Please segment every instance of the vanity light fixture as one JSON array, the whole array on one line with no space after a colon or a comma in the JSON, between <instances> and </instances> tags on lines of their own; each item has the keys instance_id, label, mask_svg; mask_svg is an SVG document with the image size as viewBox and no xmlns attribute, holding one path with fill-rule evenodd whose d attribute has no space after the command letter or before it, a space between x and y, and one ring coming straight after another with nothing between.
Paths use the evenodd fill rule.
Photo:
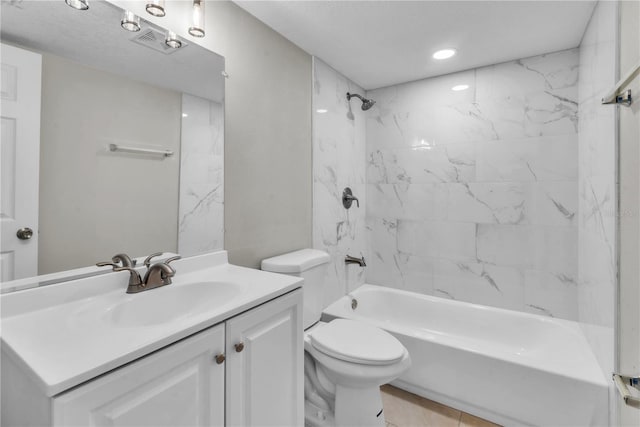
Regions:
<instances>
[{"instance_id":1,"label":"vanity light fixture","mask_svg":"<svg viewBox=\"0 0 640 427\"><path fill-rule=\"evenodd\" d=\"M128 31L135 32L140 31L141 27L140 26L140 17L129 11L124 11L121 23L122 28Z\"/></svg>"},{"instance_id":2,"label":"vanity light fixture","mask_svg":"<svg viewBox=\"0 0 640 427\"><path fill-rule=\"evenodd\" d=\"M461 91L465 90L469 88L469 85L463 84L459 85L457 85L451 88L451 90L456 91Z\"/></svg>"},{"instance_id":3,"label":"vanity light fixture","mask_svg":"<svg viewBox=\"0 0 640 427\"><path fill-rule=\"evenodd\" d=\"M192 26L188 30L189 34L195 37L203 38L205 34L204 27L204 7L205 5L204 0L193 0L192 22Z\"/></svg>"},{"instance_id":4,"label":"vanity light fixture","mask_svg":"<svg viewBox=\"0 0 640 427\"><path fill-rule=\"evenodd\" d=\"M164 17L166 13L164 8L165 2L164 0L148 0L145 7L147 12L152 15L158 17Z\"/></svg>"},{"instance_id":5,"label":"vanity light fixture","mask_svg":"<svg viewBox=\"0 0 640 427\"><path fill-rule=\"evenodd\" d=\"M88 0L65 0L65 3L69 6L75 9L80 10L86 10L90 7L89 6Z\"/></svg>"},{"instance_id":6,"label":"vanity light fixture","mask_svg":"<svg viewBox=\"0 0 640 427\"><path fill-rule=\"evenodd\" d=\"M456 50L454 49L444 49L437 51L431 56L435 59L440 60L447 59L452 57L456 54Z\"/></svg>"},{"instance_id":7,"label":"vanity light fixture","mask_svg":"<svg viewBox=\"0 0 640 427\"><path fill-rule=\"evenodd\" d=\"M165 40L165 44L170 47L176 49L180 48L182 46L182 42L178 39L178 37L175 32L169 31L167 31Z\"/></svg>"}]
</instances>

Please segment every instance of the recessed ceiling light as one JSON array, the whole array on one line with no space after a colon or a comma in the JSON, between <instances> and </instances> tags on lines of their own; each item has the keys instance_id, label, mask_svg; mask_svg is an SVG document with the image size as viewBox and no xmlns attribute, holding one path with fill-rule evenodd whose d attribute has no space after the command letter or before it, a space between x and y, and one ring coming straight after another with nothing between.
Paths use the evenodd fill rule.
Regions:
<instances>
[{"instance_id":1,"label":"recessed ceiling light","mask_svg":"<svg viewBox=\"0 0 640 427\"><path fill-rule=\"evenodd\" d=\"M326 109L317 109L316 112L321 114L326 113L329 111Z\"/></svg>"},{"instance_id":2,"label":"recessed ceiling light","mask_svg":"<svg viewBox=\"0 0 640 427\"><path fill-rule=\"evenodd\" d=\"M432 55L433 58L439 60L446 59L450 58L456 54L456 50L452 49L444 49L436 52Z\"/></svg>"},{"instance_id":3,"label":"recessed ceiling light","mask_svg":"<svg viewBox=\"0 0 640 427\"><path fill-rule=\"evenodd\" d=\"M457 85L451 88L454 91L460 91L465 90L469 88L469 85L463 84L459 85Z\"/></svg>"}]
</instances>

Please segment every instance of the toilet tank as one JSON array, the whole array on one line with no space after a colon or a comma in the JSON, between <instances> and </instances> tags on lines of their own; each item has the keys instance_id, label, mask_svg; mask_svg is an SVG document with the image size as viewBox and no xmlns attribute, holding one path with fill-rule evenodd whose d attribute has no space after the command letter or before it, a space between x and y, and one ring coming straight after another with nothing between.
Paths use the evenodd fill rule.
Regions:
<instances>
[{"instance_id":1,"label":"toilet tank","mask_svg":"<svg viewBox=\"0 0 640 427\"><path fill-rule=\"evenodd\" d=\"M314 249L304 249L288 253L263 260L261 264L261 270L295 276L304 278L303 289L303 324L305 329L311 326L319 320L323 309L324 283L327 269L330 258L326 252Z\"/></svg>"}]
</instances>

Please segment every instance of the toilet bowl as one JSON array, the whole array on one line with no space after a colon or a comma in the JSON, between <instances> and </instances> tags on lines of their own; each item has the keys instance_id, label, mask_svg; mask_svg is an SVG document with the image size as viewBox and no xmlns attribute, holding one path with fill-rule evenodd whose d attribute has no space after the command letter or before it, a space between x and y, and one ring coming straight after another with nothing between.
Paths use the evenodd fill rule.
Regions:
<instances>
[{"instance_id":1,"label":"toilet bowl","mask_svg":"<svg viewBox=\"0 0 640 427\"><path fill-rule=\"evenodd\" d=\"M331 426L385 426L379 387L396 378L411 366L410 356L401 343L387 332L364 323L351 320L338 319L327 323L321 322L305 333L305 380L311 384L305 384L305 424L310 427ZM315 393L324 399L325 403L318 405L316 399L310 398L309 393Z\"/></svg>"},{"instance_id":2,"label":"toilet bowl","mask_svg":"<svg viewBox=\"0 0 640 427\"><path fill-rule=\"evenodd\" d=\"M320 322L325 272L330 257L325 252L311 249L305 249L263 260L262 270L299 276L305 279L303 286L303 302L305 366L305 425L311 427L334 426L338 427L385 426L379 387L395 379L410 367L411 361L407 350L397 339L385 331L363 322L343 319L337 319L327 323Z\"/></svg>"}]
</instances>

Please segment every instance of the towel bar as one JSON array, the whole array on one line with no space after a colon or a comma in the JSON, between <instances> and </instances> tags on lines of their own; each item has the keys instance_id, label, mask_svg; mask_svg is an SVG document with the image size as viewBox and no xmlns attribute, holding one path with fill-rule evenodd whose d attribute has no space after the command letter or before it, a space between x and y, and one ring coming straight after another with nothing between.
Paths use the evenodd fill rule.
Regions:
<instances>
[{"instance_id":1,"label":"towel bar","mask_svg":"<svg viewBox=\"0 0 640 427\"><path fill-rule=\"evenodd\" d=\"M619 374L613 373L613 380L615 384L618 391L627 405L635 407L640 408L640 398L631 395L627 385L640 389L640 376L627 376Z\"/></svg>"},{"instance_id":2,"label":"towel bar","mask_svg":"<svg viewBox=\"0 0 640 427\"><path fill-rule=\"evenodd\" d=\"M109 150L113 152L118 151L131 153L142 154L148 154L161 155L165 157L173 156L174 152L171 150L163 150L142 148L123 146L117 144L111 143L109 146Z\"/></svg>"}]
</instances>

